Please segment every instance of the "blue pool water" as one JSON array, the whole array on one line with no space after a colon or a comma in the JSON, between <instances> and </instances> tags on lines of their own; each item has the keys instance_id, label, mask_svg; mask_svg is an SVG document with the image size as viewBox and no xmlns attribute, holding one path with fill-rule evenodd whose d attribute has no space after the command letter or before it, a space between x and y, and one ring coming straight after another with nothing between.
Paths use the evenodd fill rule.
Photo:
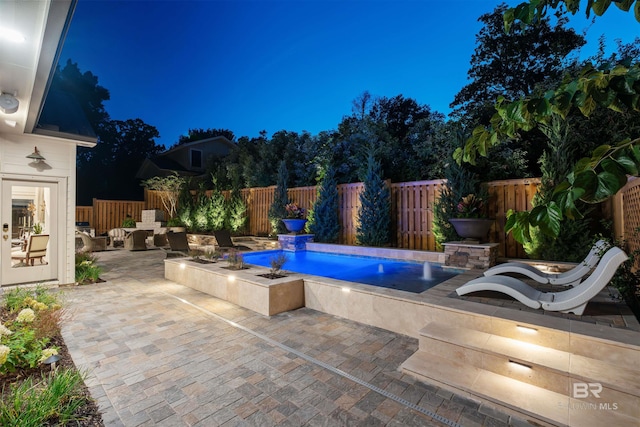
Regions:
<instances>
[{"instance_id":1,"label":"blue pool water","mask_svg":"<svg viewBox=\"0 0 640 427\"><path fill-rule=\"evenodd\" d=\"M346 255L310 251L286 252L287 260L282 269L295 272L326 277L416 293L420 293L458 274L457 272L443 269L437 265L431 265L431 279L423 279L424 267L422 263L371 257ZM243 254L244 263L268 267L270 267L270 260L284 251L277 250L275 251L263 251Z\"/></svg>"}]
</instances>

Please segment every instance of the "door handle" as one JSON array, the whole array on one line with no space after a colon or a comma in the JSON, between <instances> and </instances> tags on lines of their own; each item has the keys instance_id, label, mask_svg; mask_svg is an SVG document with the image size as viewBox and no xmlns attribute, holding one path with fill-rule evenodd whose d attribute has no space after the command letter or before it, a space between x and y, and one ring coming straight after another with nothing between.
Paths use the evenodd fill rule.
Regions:
<instances>
[{"instance_id":1,"label":"door handle","mask_svg":"<svg viewBox=\"0 0 640 427\"><path fill-rule=\"evenodd\" d=\"M5 240L5 242L8 238L8 235L4 234L3 236L3 240Z\"/></svg>"}]
</instances>

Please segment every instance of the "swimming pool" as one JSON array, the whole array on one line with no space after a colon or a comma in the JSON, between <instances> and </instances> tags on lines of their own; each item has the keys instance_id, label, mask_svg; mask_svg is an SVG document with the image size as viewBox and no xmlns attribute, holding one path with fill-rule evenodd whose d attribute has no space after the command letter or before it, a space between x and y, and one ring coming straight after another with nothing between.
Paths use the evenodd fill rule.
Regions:
<instances>
[{"instance_id":1,"label":"swimming pool","mask_svg":"<svg viewBox=\"0 0 640 427\"><path fill-rule=\"evenodd\" d=\"M277 250L273 251L263 251L243 254L244 263L270 267L271 260L276 256L282 253L286 254L287 260L282 269L295 272L319 276L416 293L420 293L458 274L458 272L444 269L438 265L429 265L427 272L422 263L364 256L347 255L313 251L302 251L292 252Z\"/></svg>"}]
</instances>

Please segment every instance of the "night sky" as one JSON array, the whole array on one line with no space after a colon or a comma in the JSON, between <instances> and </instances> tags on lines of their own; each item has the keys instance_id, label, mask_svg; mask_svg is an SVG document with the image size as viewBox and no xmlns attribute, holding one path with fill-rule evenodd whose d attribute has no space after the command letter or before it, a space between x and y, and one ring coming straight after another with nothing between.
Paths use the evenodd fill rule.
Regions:
<instances>
[{"instance_id":1,"label":"night sky","mask_svg":"<svg viewBox=\"0 0 640 427\"><path fill-rule=\"evenodd\" d=\"M239 136L255 137L263 129L270 135L279 130L319 132L336 128L343 116L351 114L351 101L367 89L374 96L392 97L401 94L444 114L450 113L449 104L464 85L480 24L476 20L481 14L491 12L501 1L485 0L432 1L378 0L215 1L107 1L79 0L60 60L63 67L69 57L84 71L91 71L112 96L105 106L112 119L122 120L139 118L158 129L161 136L156 142L169 146L191 128L227 128ZM640 32L640 26L630 13L624 13L613 7L587 31L588 45L581 51L581 58L594 54L599 36L605 34L609 52L615 48L615 38L630 43ZM582 11L570 18L570 25L582 33L590 24ZM507 1L512 6L521 1Z\"/></svg>"}]
</instances>

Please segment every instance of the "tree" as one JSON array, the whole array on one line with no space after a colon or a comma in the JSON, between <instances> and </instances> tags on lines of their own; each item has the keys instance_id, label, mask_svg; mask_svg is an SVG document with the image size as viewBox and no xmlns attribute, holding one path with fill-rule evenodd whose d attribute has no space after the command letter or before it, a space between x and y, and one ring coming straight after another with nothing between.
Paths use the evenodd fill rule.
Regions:
<instances>
[{"instance_id":1,"label":"tree","mask_svg":"<svg viewBox=\"0 0 640 427\"><path fill-rule=\"evenodd\" d=\"M580 9L580 0L529 0L528 2L524 2L513 8L508 9L504 15L504 21L505 31L509 32L514 23L519 22L521 27L536 23L545 17L549 8L556 9L563 5L570 13L575 15ZM588 0L585 9L586 17L589 18L591 10L598 16L602 16L608 9L613 4L623 11L628 12L633 5L636 20L640 23L640 0L604 1L596 1Z\"/></svg>"},{"instance_id":2,"label":"tree","mask_svg":"<svg viewBox=\"0 0 640 427\"><path fill-rule=\"evenodd\" d=\"M339 196L335 176L335 172L332 166L329 166L321 179L318 191L318 197L313 208L313 222L310 228L312 233L314 233L314 240L319 242L330 243L337 243L340 231L339 216Z\"/></svg>"},{"instance_id":3,"label":"tree","mask_svg":"<svg viewBox=\"0 0 640 427\"><path fill-rule=\"evenodd\" d=\"M205 129L199 128L197 129L189 129L187 135L181 135L178 140L174 146L182 145L187 143L205 139L212 138L219 136L223 136L230 141L234 141L235 137L234 133L230 130L226 129Z\"/></svg>"},{"instance_id":4,"label":"tree","mask_svg":"<svg viewBox=\"0 0 640 427\"><path fill-rule=\"evenodd\" d=\"M576 110L588 117L600 107L624 114L633 111L640 111L640 64L628 62L621 64L609 64L598 69L590 64L585 65L576 78L565 79L557 88L542 95L530 95L513 102L498 98L490 127L477 127L464 147L455 153L457 160L474 162L478 154L484 156L489 148L511 138L516 138L519 131L528 131L541 124L549 123L555 115L565 120L570 112ZM590 155L579 160L572 169L566 180L555 186L551 200L537 206L530 212L510 212L506 227L520 243L531 241L531 228L539 227L542 232L551 236L557 236L560 230L560 223L565 216L571 219L582 218L583 214L575 203L579 200L588 203L598 203L614 195L626 184L627 174L637 176L640 169L640 138L636 136L609 144L600 145ZM544 17L547 6L556 7L563 2L573 14L579 9L579 2L566 3L561 0L544 0L522 4L504 13L505 26L508 30L519 19L523 26ZM609 2L588 3L587 12L593 9L598 15L607 10L602 4ZM633 2L625 1L622 10L628 10Z\"/></svg>"},{"instance_id":5,"label":"tree","mask_svg":"<svg viewBox=\"0 0 640 427\"><path fill-rule=\"evenodd\" d=\"M396 182L420 179L419 173L422 161L418 156L408 137L411 131L420 123L423 132L429 132L430 125L437 120L443 120L444 116L438 113L433 113L428 106L418 104L413 98L406 98L402 95L398 95L392 98L380 97L374 103L369 114L374 125L371 129L375 132L376 138L370 141L377 141L375 154L380 159L382 168L385 172L385 178Z\"/></svg>"},{"instance_id":6,"label":"tree","mask_svg":"<svg viewBox=\"0 0 640 427\"><path fill-rule=\"evenodd\" d=\"M94 75L89 71L82 73L77 64L68 59L65 67L61 69L57 65L51 84L51 91L56 90L70 94L75 98L82 109L89 123L92 127L96 134L100 134L103 125L108 122L110 118L104 107L104 101L110 100L110 95L108 90L98 84L98 77Z\"/></svg>"},{"instance_id":7,"label":"tree","mask_svg":"<svg viewBox=\"0 0 640 427\"><path fill-rule=\"evenodd\" d=\"M358 224L356 228L356 237L358 244L368 246L383 246L389 243L390 239L390 210L391 206L389 189L382 177L382 171L380 163L370 154L367 161L367 173L363 180L364 188L359 197L361 205L358 214Z\"/></svg>"},{"instance_id":8,"label":"tree","mask_svg":"<svg viewBox=\"0 0 640 427\"><path fill-rule=\"evenodd\" d=\"M156 144L154 139L160 137L156 128L147 124L140 119L130 119L125 121L111 120L103 123L96 146L78 157L78 178L77 182L78 190L78 201L87 203L92 198L142 200L142 191L139 180L134 177L143 160L163 151L163 147Z\"/></svg>"},{"instance_id":9,"label":"tree","mask_svg":"<svg viewBox=\"0 0 640 427\"><path fill-rule=\"evenodd\" d=\"M181 190L185 183L185 180L176 173L166 177L153 177L144 181L142 183L145 188L156 191L158 192L165 209L169 214L169 219L177 217L177 208Z\"/></svg>"},{"instance_id":10,"label":"tree","mask_svg":"<svg viewBox=\"0 0 640 427\"><path fill-rule=\"evenodd\" d=\"M272 232L272 236L286 233L286 228L281 219L286 217L286 205L290 203L287 192L287 185L288 173L285 161L284 160L280 162L278 170L278 177L274 196L274 200L269 209L268 214L268 218L271 225Z\"/></svg>"},{"instance_id":11,"label":"tree","mask_svg":"<svg viewBox=\"0 0 640 427\"><path fill-rule=\"evenodd\" d=\"M585 44L584 37L575 33L573 29L565 28L566 18L558 16L554 26L546 16L535 26L513 28L509 33L505 33L503 15L508 7L503 4L495 8L493 12L482 15L478 20L484 24L481 30L476 36L476 48L471 60L467 75L470 82L459 91L450 105L454 110L453 116L464 117L467 123L480 124L487 124L493 112L493 104L499 95L511 99L516 99L531 93L543 82L556 82L560 80L569 61L568 55Z\"/></svg>"}]
</instances>

